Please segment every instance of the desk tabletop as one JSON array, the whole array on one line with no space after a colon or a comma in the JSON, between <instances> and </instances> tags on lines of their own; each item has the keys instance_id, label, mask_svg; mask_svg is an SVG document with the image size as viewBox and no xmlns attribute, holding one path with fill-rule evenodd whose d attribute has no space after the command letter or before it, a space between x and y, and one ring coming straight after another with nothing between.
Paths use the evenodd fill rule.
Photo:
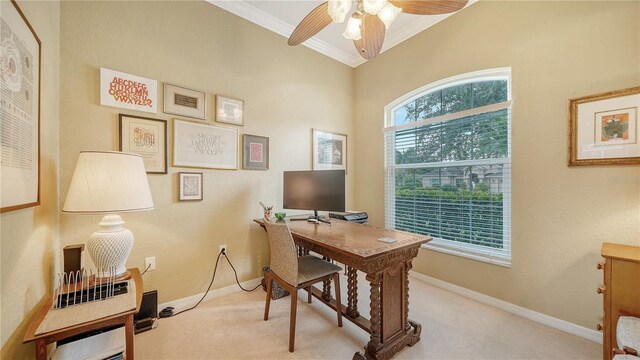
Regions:
<instances>
[{"instance_id":1,"label":"desk tabletop","mask_svg":"<svg viewBox=\"0 0 640 360\"><path fill-rule=\"evenodd\" d=\"M99 319L79 324L54 331L49 332L36 335L35 333L47 314L51 310L53 298L51 294L46 295L48 298L41 307L36 316L31 323L25 334L23 341L24 343L43 338L58 335L62 333L71 332L75 331L84 327L91 327L102 322L106 322L115 318L137 313L139 311L142 299L143 289L143 285L141 275L138 268L130 268L128 270L136 288L136 308L125 312L118 313Z\"/></svg>"},{"instance_id":2,"label":"desk tabletop","mask_svg":"<svg viewBox=\"0 0 640 360\"><path fill-rule=\"evenodd\" d=\"M601 257L610 258L619 260L635 262L640 263L640 247L636 246L625 245L609 243L602 243Z\"/></svg>"},{"instance_id":3,"label":"desk tabletop","mask_svg":"<svg viewBox=\"0 0 640 360\"><path fill-rule=\"evenodd\" d=\"M414 234L402 231L380 228L369 225L350 222L335 219L331 219L331 224L322 223L316 224L305 221L286 221L293 236L301 237L308 241L339 252L346 253L364 260L423 244L429 242L432 238L428 236ZM396 242L390 243L377 240L381 238L393 238ZM263 225L264 219L255 219L254 222Z\"/></svg>"}]
</instances>

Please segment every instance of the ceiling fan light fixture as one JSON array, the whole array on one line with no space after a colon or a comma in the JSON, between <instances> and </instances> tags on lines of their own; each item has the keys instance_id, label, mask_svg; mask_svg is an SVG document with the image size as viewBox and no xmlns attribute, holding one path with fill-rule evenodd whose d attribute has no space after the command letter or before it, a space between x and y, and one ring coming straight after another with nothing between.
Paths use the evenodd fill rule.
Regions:
<instances>
[{"instance_id":1,"label":"ceiling fan light fixture","mask_svg":"<svg viewBox=\"0 0 640 360\"><path fill-rule=\"evenodd\" d=\"M387 0L363 0L362 2L364 10L367 14L377 15L380 10L386 6L384 5L389 4Z\"/></svg>"},{"instance_id":2,"label":"ceiling fan light fixture","mask_svg":"<svg viewBox=\"0 0 640 360\"><path fill-rule=\"evenodd\" d=\"M328 14L332 19L334 23L343 23L352 6L352 0L328 0Z\"/></svg>"},{"instance_id":3,"label":"ceiling fan light fixture","mask_svg":"<svg viewBox=\"0 0 640 360\"><path fill-rule=\"evenodd\" d=\"M378 12L378 16L384 24L387 31L391 25L402 11L402 9L391 4L392 3L388 3Z\"/></svg>"},{"instance_id":4,"label":"ceiling fan light fixture","mask_svg":"<svg viewBox=\"0 0 640 360\"><path fill-rule=\"evenodd\" d=\"M356 17L352 16L349 20L345 31L343 35L346 39L353 40L359 40L362 38L362 34L361 30L362 20L360 17Z\"/></svg>"}]
</instances>

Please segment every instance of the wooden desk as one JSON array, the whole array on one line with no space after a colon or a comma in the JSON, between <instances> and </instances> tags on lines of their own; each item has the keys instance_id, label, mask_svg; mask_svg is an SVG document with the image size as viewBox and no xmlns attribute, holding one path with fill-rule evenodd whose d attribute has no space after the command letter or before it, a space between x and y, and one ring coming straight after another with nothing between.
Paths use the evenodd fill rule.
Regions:
<instances>
[{"instance_id":1,"label":"wooden desk","mask_svg":"<svg viewBox=\"0 0 640 360\"><path fill-rule=\"evenodd\" d=\"M324 282L322 292L314 288L313 295L327 305L344 314L346 319L351 321L370 334L370 341L366 344L364 353L357 352L352 358L357 359L389 359L406 346L412 346L420 340L421 325L408 319L408 273L412 266L412 260L417 256L420 245L431 240L430 237L332 219L331 225L322 223L317 225L303 221L292 221L288 222L292 235L298 247L299 255L307 254L312 251L322 255L327 261L332 259L347 265L347 284L348 302L340 309L336 309L335 300L331 299L330 282ZM366 279L370 284L370 320L360 315L357 303L357 270L367 273ZM394 243L387 243L377 240L383 236L398 240ZM253 220L264 227L262 219Z\"/></svg>"},{"instance_id":2,"label":"wooden desk","mask_svg":"<svg viewBox=\"0 0 640 360\"><path fill-rule=\"evenodd\" d=\"M143 289L143 285L141 275L137 267L129 269L131 279L135 282L136 292L136 308L131 310L92 321L79 324L58 330L36 335L35 333L47 314L51 310L52 304L52 296L46 301L40 309L36 317L31 323L27 331L23 340L24 343L35 341L36 351L36 359L41 360L47 360L47 345L69 337L106 327L116 325L125 325L125 337L126 345L125 358L128 360L134 360L134 324L133 322L134 314L139 311L142 299Z\"/></svg>"}]
</instances>

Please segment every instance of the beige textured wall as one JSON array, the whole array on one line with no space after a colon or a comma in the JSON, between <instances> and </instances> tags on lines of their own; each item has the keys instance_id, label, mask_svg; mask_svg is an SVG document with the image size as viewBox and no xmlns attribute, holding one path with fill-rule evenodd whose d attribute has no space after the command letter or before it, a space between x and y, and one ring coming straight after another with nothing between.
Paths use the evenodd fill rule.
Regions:
<instances>
[{"instance_id":1,"label":"beige textured wall","mask_svg":"<svg viewBox=\"0 0 640 360\"><path fill-rule=\"evenodd\" d=\"M2 214L0 218L1 226L1 274L0 279L1 335L2 347L0 359L34 358L33 344L23 345L22 339L32 317L44 296L49 293L52 287L53 275L59 267L59 218L58 214L59 114L59 41L60 7L58 1L39 2L31 1L18 1L20 7L42 41L41 116L41 206L20 210Z\"/></svg>"},{"instance_id":2,"label":"beige textured wall","mask_svg":"<svg viewBox=\"0 0 640 360\"><path fill-rule=\"evenodd\" d=\"M419 272L537 311L593 329L601 314L601 297L594 291L602 281L602 274L595 269L602 241L640 245L639 166L604 166L577 168L567 168L567 102L569 98L640 85L640 2L518 2L503 1L478 3L405 42L356 69L356 207L368 211L373 224L384 225L383 176L383 107L409 91L443 78L482 69L511 66L513 83L512 170L512 268L506 268L422 249L413 267Z\"/></svg>"},{"instance_id":3,"label":"beige textured wall","mask_svg":"<svg viewBox=\"0 0 640 360\"><path fill-rule=\"evenodd\" d=\"M229 256L238 270L241 281L257 278L261 273L261 265L268 263L268 244L265 233L250 220L262 215L258 201L282 207L282 171L311 169L311 127L351 134L353 114L353 69L303 47L288 47L284 38L204 2L64 2L61 6L61 153L60 202L64 201L79 150L118 150L118 112L162 119L173 119L162 112L162 98L157 115L99 106L99 68L104 67L158 80L203 90L208 93L208 118L212 120L213 94L219 93L245 100L245 126L239 128L240 133L270 136L270 171L230 171L202 169L204 176L204 202L177 202L177 172L193 170L170 167L168 175L148 175L155 206L153 211L123 214L123 218L137 238L127 266L144 268L144 257L156 256L157 270L144 275L145 290L159 289L159 301L164 302L206 291L220 243L227 244ZM97 226L101 217L61 214L61 238L63 244L84 243ZM233 273L226 263L218 273L214 288L233 284ZM348 205L353 203L353 176L348 175ZM172 131L169 125L169 155L172 147ZM349 161L350 171L355 170L352 151ZM354 148L353 137L349 136L349 150Z\"/></svg>"}]
</instances>

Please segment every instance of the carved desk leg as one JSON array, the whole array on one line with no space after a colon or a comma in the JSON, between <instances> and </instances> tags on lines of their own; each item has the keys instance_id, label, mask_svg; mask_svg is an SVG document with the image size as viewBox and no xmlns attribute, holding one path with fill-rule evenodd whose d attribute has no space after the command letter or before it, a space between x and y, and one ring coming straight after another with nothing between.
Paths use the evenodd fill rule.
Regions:
<instances>
[{"instance_id":1,"label":"carved desk leg","mask_svg":"<svg viewBox=\"0 0 640 360\"><path fill-rule=\"evenodd\" d=\"M298 258L299 257L306 255L309 255L309 250L307 249L302 245L297 245L298 254Z\"/></svg>"},{"instance_id":2,"label":"carved desk leg","mask_svg":"<svg viewBox=\"0 0 640 360\"><path fill-rule=\"evenodd\" d=\"M330 301L331 299L331 280L324 280L323 283L322 299L326 301ZM329 257L323 256L323 259L327 261L331 262L331 259Z\"/></svg>"},{"instance_id":3,"label":"carved desk leg","mask_svg":"<svg viewBox=\"0 0 640 360\"><path fill-rule=\"evenodd\" d=\"M357 286L357 270L351 267L346 266L347 274L347 284L348 302L346 312L349 317L353 318L357 318L359 315L358 309Z\"/></svg>"},{"instance_id":4,"label":"carved desk leg","mask_svg":"<svg viewBox=\"0 0 640 360\"><path fill-rule=\"evenodd\" d=\"M412 346L416 344L420 339L421 332L422 328L421 324L412 321L408 318L409 308L409 272L412 267L412 260L410 260L405 262L405 291L405 317L406 331L409 335L407 339L407 346Z\"/></svg>"},{"instance_id":5,"label":"carved desk leg","mask_svg":"<svg viewBox=\"0 0 640 360\"><path fill-rule=\"evenodd\" d=\"M365 354L357 353L353 356L353 360L360 359L368 359L374 357L368 354L375 354L381 345L381 296L380 287L382 280L382 273L374 273L372 274L368 274L366 278L370 283L370 340L365 348Z\"/></svg>"}]
</instances>

